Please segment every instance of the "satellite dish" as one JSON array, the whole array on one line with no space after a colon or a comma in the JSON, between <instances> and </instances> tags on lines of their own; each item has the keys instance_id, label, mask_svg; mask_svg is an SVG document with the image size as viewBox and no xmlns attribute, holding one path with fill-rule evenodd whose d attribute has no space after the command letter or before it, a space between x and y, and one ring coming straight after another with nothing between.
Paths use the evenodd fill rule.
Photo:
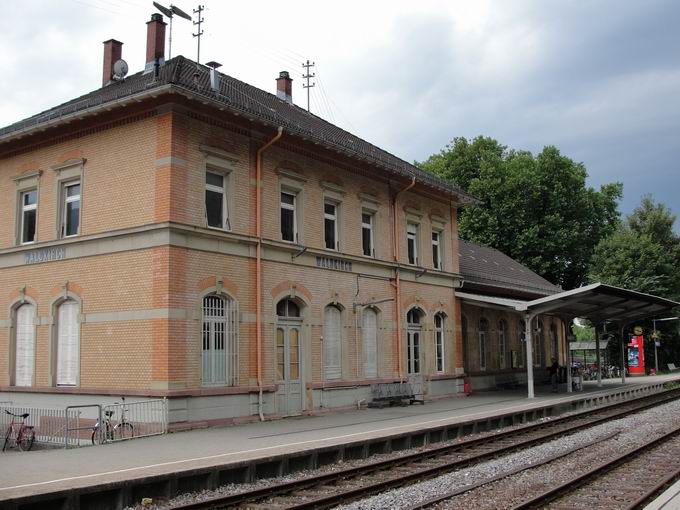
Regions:
<instances>
[{"instance_id":1,"label":"satellite dish","mask_svg":"<svg viewBox=\"0 0 680 510\"><path fill-rule=\"evenodd\" d=\"M118 81L124 79L128 72L128 65L125 60L119 59L114 63L113 68L113 80Z\"/></svg>"}]
</instances>

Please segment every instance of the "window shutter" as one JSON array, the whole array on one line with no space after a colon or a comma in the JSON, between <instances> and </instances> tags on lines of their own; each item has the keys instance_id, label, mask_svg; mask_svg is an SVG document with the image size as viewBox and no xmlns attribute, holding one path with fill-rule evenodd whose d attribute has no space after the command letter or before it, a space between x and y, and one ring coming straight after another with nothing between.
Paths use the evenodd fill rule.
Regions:
<instances>
[{"instance_id":1,"label":"window shutter","mask_svg":"<svg viewBox=\"0 0 680 510\"><path fill-rule=\"evenodd\" d=\"M35 346L35 307L30 304L25 304L17 309L16 318L16 353L15 386L31 386L33 381Z\"/></svg>"},{"instance_id":2,"label":"window shutter","mask_svg":"<svg viewBox=\"0 0 680 510\"><path fill-rule=\"evenodd\" d=\"M58 320L58 338L57 361L57 385L76 385L78 373L79 339L78 322L77 324L79 305L75 302L70 300L64 302L59 307Z\"/></svg>"},{"instance_id":3,"label":"window shutter","mask_svg":"<svg viewBox=\"0 0 680 510\"><path fill-rule=\"evenodd\" d=\"M372 309L368 308L363 311L363 324L362 328L363 336L364 370L365 377L377 377L377 313Z\"/></svg>"},{"instance_id":4,"label":"window shutter","mask_svg":"<svg viewBox=\"0 0 680 510\"><path fill-rule=\"evenodd\" d=\"M326 379L337 379L341 377L341 314L339 310L332 306L325 308L324 327L324 338L323 343L325 371Z\"/></svg>"}]
</instances>

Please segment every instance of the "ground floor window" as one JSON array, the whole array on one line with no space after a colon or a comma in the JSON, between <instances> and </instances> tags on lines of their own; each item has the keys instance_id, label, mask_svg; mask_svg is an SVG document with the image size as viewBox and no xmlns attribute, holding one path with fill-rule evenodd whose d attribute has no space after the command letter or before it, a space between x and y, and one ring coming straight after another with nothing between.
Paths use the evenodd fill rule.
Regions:
<instances>
[{"instance_id":1,"label":"ground floor window","mask_svg":"<svg viewBox=\"0 0 680 510\"><path fill-rule=\"evenodd\" d=\"M35 358L35 324L36 308L33 304L26 303L16 309L15 324L15 365L14 384L17 386L33 386Z\"/></svg>"},{"instance_id":2,"label":"ground floor window","mask_svg":"<svg viewBox=\"0 0 680 510\"><path fill-rule=\"evenodd\" d=\"M437 372L444 372L444 326L445 322L443 313L439 313L434 316L435 330L435 367Z\"/></svg>"},{"instance_id":3,"label":"ground floor window","mask_svg":"<svg viewBox=\"0 0 680 510\"><path fill-rule=\"evenodd\" d=\"M57 342L56 363L57 367L56 376L56 384L60 386L74 386L78 384L80 350L79 345L79 326L78 322L79 306L76 301L70 299L65 301L58 306L57 329Z\"/></svg>"},{"instance_id":4,"label":"ground floor window","mask_svg":"<svg viewBox=\"0 0 680 510\"><path fill-rule=\"evenodd\" d=\"M326 379L337 379L341 378L342 372L342 358L341 339L342 335L341 312L337 306L326 306L324 313L323 346L324 356L324 371Z\"/></svg>"},{"instance_id":5,"label":"ground floor window","mask_svg":"<svg viewBox=\"0 0 680 510\"><path fill-rule=\"evenodd\" d=\"M499 369L503 369L506 367L507 329L507 324L505 320L501 319L498 325L498 357Z\"/></svg>"},{"instance_id":6,"label":"ground floor window","mask_svg":"<svg viewBox=\"0 0 680 510\"><path fill-rule=\"evenodd\" d=\"M203 298L202 307L202 379L203 385L235 385L237 381L237 372L238 362L237 358L238 348L237 344L238 316L237 303L232 299L217 295L210 295Z\"/></svg>"},{"instance_id":7,"label":"ground floor window","mask_svg":"<svg viewBox=\"0 0 680 510\"><path fill-rule=\"evenodd\" d=\"M420 373L420 367L421 363L420 352L422 329L421 325L423 314L419 309L411 309L407 315L407 371L409 375Z\"/></svg>"},{"instance_id":8,"label":"ground floor window","mask_svg":"<svg viewBox=\"0 0 680 510\"><path fill-rule=\"evenodd\" d=\"M377 366L377 312L371 308L367 308L363 310L362 327L363 358L364 368L364 377L371 378L377 377L378 373Z\"/></svg>"},{"instance_id":9,"label":"ground floor window","mask_svg":"<svg viewBox=\"0 0 680 510\"><path fill-rule=\"evenodd\" d=\"M479 320L478 339L479 361L479 366L480 370L486 370L487 348L487 338L489 326L488 325L488 321L484 318Z\"/></svg>"}]
</instances>

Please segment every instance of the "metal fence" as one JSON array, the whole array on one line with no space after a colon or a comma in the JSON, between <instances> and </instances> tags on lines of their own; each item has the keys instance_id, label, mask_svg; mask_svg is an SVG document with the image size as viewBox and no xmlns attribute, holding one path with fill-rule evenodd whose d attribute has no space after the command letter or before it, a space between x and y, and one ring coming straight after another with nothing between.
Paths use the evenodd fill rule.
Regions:
<instances>
[{"instance_id":1,"label":"metal fence","mask_svg":"<svg viewBox=\"0 0 680 510\"><path fill-rule=\"evenodd\" d=\"M69 439L67 432L68 424L79 421L80 413L76 410L70 411L63 409L28 407L0 404L0 430L4 435L13 417L4 412L6 410L19 415L28 413L29 415L25 422L28 425L34 427L36 442L50 444L64 444Z\"/></svg>"},{"instance_id":2,"label":"metal fence","mask_svg":"<svg viewBox=\"0 0 680 510\"><path fill-rule=\"evenodd\" d=\"M11 402L0 402L0 433L4 434L13 418L4 411L7 410L15 414L30 413L25 423L34 427L36 443L59 445L66 448L70 447L117 441L166 433L168 428L167 409L167 399L160 399L132 402L126 402L122 402L109 405L93 404L68 406L64 409L35 407L13 406Z\"/></svg>"},{"instance_id":3,"label":"metal fence","mask_svg":"<svg viewBox=\"0 0 680 510\"><path fill-rule=\"evenodd\" d=\"M102 442L118 441L135 438L163 434L167 432L167 399L156 399L136 402L123 402L102 406L102 417L104 425L98 429Z\"/></svg>"}]
</instances>

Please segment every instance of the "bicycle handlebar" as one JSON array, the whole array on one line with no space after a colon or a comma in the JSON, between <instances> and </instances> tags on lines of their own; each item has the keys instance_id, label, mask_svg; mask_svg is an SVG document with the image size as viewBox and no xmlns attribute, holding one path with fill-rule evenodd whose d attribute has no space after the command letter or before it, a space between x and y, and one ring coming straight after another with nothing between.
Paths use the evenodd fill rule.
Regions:
<instances>
[{"instance_id":1,"label":"bicycle handlebar","mask_svg":"<svg viewBox=\"0 0 680 510\"><path fill-rule=\"evenodd\" d=\"M24 418L29 416L29 413L19 414L15 414L6 409L5 410L6 414L16 417L20 418Z\"/></svg>"}]
</instances>

